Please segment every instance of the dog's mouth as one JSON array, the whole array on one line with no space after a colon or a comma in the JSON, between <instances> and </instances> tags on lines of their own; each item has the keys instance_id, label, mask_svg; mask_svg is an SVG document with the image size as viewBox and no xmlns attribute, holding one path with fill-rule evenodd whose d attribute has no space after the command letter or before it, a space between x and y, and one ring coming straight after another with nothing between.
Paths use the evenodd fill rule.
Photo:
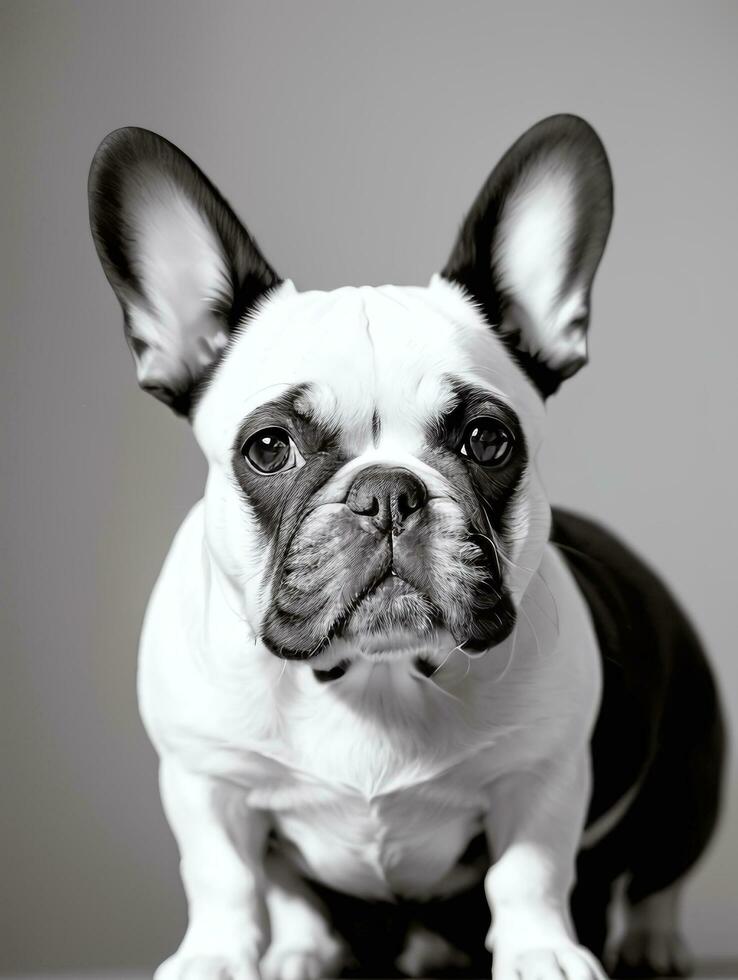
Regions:
<instances>
[{"instance_id":1,"label":"dog's mouth","mask_svg":"<svg viewBox=\"0 0 738 980\"><path fill-rule=\"evenodd\" d=\"M280 658L296 660L320 659L320 663L332 661L334 655L359 655L376 659L416 655L420 649L449 649L449 642L472 652L494 647L509 635L515 623L515 609L505 589L497 561L467 528L448 529L419 521L394 539L358 532L349 520L344 528L340 511L329 526L318 525L314 531L308 518L275 576L270 605L263 623L262 638L267 647Z\"/></svg>"},{"instance_id":2,"label":"dog's mouth","mask_svg":"<svg viewBox=\"0 0 738 980\"><path fill-rule=\"evenodd\" d=\"M461 633L451 627L441 608L414 585L393 570L388 570L354 596L318 644L311 649L297 649L276 646L265 636L265 642L272 652L284 659L297 660L315 659L337 641L342 641L365 657L376 660L415 657L421 652L439 648L446 649L449 639L471 653L493 647L504 640L512 631L516 616L514 607L507 593L492 588L479 604L477 617Z\"/></svg>"},{"instance_id":3,"label":"dog's mouth","mask_svg":"<svg viewBox=\"0 0 738 980\"><path fill-rule=\"evenodd\" d=\"M442 625L442 615L432 602L408 581L391 570L357 597L335 632L336 636L365 638L383 636L400 631L406 631L421 634L429 634Z\"/></svg>"},{"instance_id":4,"label":"dog's mouth","mask_svg":"<svg viewBox=\"0 0 738 980\"><path fill-rule=\"evenodd\" d=\"M302 660L315 658L335 641L344 641L364 654L378 659L392 655L397 656L424 646L444 628L443 614L426 595L390 567L349 599L344 609L326 632L321 642L311 650L277 648L265 637L267 645L275 653L285 659Z\"/></svg>"}]
</instances>

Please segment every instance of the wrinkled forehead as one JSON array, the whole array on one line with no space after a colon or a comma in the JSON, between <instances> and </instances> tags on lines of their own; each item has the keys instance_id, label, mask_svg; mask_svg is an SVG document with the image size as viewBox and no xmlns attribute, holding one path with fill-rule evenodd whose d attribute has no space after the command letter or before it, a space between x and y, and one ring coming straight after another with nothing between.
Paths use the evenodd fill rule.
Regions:
<instances>
[{"instance_id":1,"label":"wrinkled forehead","mask_svg":"<svg viewBox=\"0 0 738 980\"><path fill-rule=\"evenodd\" d=\"M520 417L531 450L539 440L544 403L473 305L457 289L436 276L429 287L348 287L328 292L299 293L287 282L240 331L203 396L194 418L195 433L207 453L226 454L243 419L255 409L300 386L305 388L303 410L345 432L381 429L383 440L402 442L409 450L429 419L437 418L453 403L459 382L484 388L511 407Z\"/></svg>"}]
</instances>

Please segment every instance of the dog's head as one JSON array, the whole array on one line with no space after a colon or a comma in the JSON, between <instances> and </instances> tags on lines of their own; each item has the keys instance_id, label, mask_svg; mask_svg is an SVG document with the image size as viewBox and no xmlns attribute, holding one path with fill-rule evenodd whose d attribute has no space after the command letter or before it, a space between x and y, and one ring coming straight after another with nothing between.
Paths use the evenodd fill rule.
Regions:
<instances>
[{"instance_id":1,"label":"dog's head","mask_svg":"<svg viewBox=\"0 0 738 980\"><path fill-rule=\"evenodd\" d=\"M577 117L557 115L534 126L510 149L487 180L462 227L446 267L424 288L366 287L302 293L275 273L226 202L194 164L169 142L143 129L118 129L103 142L93 162L90 181L92 231L106 274L123 307L126 331L141 386L189 418L210 466L205 502L207 540L215 565L247 621L275 654L327 667L347 658L424 654L432 660L458 643L468 650L490 648L510 634L518 605L549 535L549 510L533 464L542 434L544 399L586 362L591 287L612 219L612 189L606 154L594 131Z\"/></svg>"}]
</instances>

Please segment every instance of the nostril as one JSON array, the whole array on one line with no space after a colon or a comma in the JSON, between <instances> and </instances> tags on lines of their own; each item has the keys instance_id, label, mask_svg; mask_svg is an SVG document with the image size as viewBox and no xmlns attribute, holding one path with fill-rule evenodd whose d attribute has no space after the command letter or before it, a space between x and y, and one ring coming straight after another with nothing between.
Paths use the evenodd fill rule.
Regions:
<instances>
[{"instance_id":1,"label":"nostril","mask_svg":"<svg viewBox=\"0 0 738 980\"><path fill-rule=\"evenodd\" d=\"M421 484L417 482L407 482L406 487L397 494L395 506L397 515L403 520L424 506L426 499L425 489Z\"/></svg>"},{"instance_id":2,"label":"nostril","mask_svg":"<svg viewBox=\"0 0 738 980\"><path fill-rule=\"evenodd\" d=\"M407 493L399 493L397 500L397 506L400 517L405 518L411 514L417 507L415 496Z\"/></svg>"},{"instance_id":3,"label":"nostril","mask_svg":"<svg viewBox=\"0 0 738 980\"><path fill-rule=\"evenodd\" d=\"M378 498L376 496L371 498L371 500L366 507L362 512L364 515L373 517L379 514L379 508L380 510Z\"/></svg>"}]
</instances>

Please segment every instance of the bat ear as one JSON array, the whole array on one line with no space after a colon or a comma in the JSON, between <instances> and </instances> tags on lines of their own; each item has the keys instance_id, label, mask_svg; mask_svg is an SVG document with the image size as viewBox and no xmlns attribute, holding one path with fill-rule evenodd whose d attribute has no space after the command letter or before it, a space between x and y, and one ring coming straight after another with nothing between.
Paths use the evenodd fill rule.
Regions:
<instances>
[{"instance_id":1,"label":"bat ear","mask_svg":"<svg viewBox=\"0 0 738 980\"><path fill-rule=\"evenodd\" d=\"M159 135L140 128L122 128L105 137L93 159L88 184L91 231L103 269L123 309L126 336L134 358L139 384L181 414L188 413L193 389L224 348L231 333L257 301L280 281L224 198L186 155Z\"/></svg>"},{"instance_id":2,"label":"bat ear","mask_svg":"<svg viewBox=\"0 0 738 980\"><path fill-rule=\"evenodd\" d=\"M611 173L604 147L593 129L580 117L556 114L534 125L511 147L489 176L466 218L442 275L463 287L481 307L493 328L505 337L519 362L545 397L555 391L564 379L575 373L587 360L587 334L592 284L606 242L612 218L613 200Z\"/></svg>"}]
</instances>

